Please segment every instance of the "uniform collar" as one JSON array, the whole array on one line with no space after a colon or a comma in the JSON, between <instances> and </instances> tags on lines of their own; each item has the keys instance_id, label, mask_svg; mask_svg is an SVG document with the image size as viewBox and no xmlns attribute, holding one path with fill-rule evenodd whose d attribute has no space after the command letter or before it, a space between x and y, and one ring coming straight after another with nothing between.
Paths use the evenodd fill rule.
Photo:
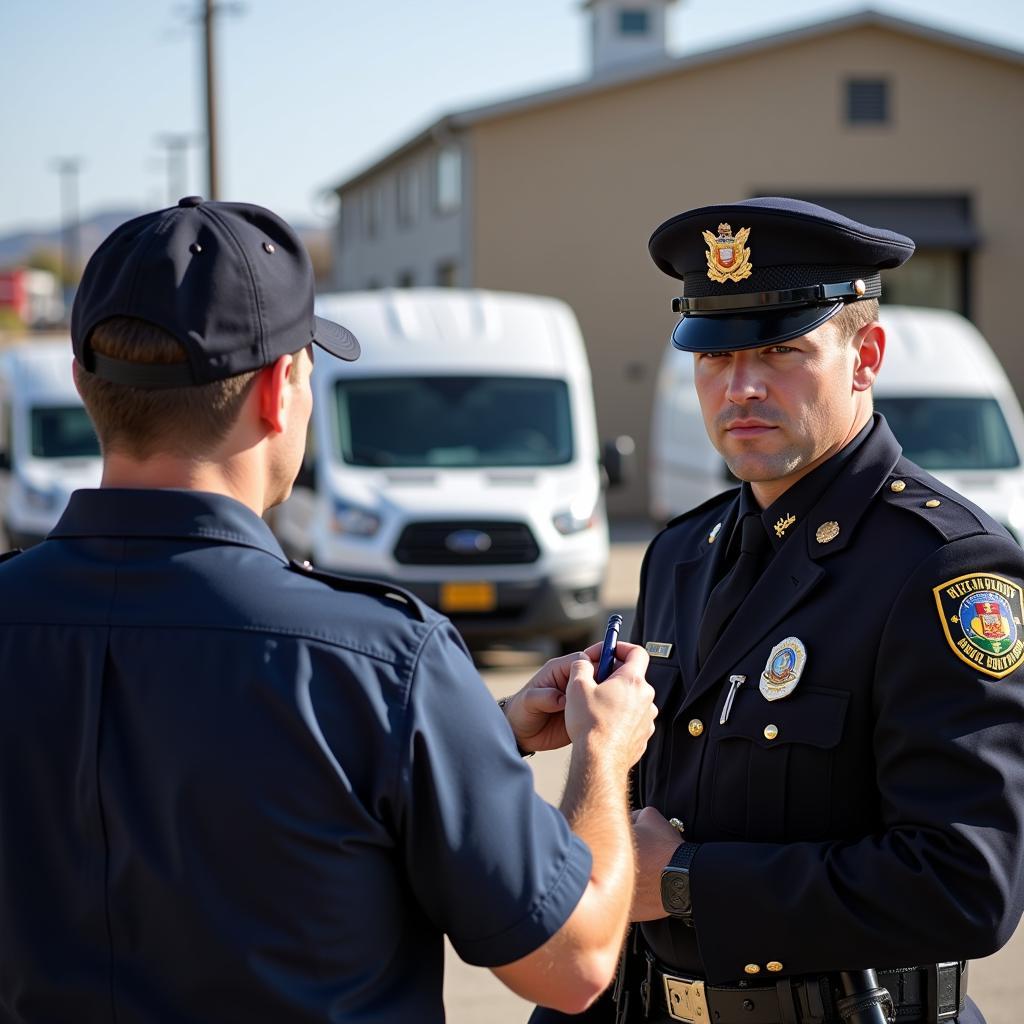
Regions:
<instances>
[{"instance_id":1,"label":"uniform collar","mask_svg":"<svg viewBox=\"0 0 1024 1024\"><path fill-rule=\"evenodd\" d=\"M121 537L207 540L256 548L287 562L281 547L266 523L244 504L225 495L192 490L99 488L79 490L73 493L66 509L49 537L54 539L77 537Z\"/></svg>"},{"instance_id":2,"label":"uniform collar","mask_svg":"<svg viewBox=\"0 0 1024 1024\"><path fill-rule=\"evenodd\" d=\"M741 488L736 523L729 544L729 550L738 549L739 541L738 533L739 525L747 514L760 514L766 532L771 542L773 551L777 552L795 531L795 527L805 519L868 438L875 424L874 418L843 448L788 489L771 505L761 511L749 483L744 482Z\"/></svg>"}]
</instances>

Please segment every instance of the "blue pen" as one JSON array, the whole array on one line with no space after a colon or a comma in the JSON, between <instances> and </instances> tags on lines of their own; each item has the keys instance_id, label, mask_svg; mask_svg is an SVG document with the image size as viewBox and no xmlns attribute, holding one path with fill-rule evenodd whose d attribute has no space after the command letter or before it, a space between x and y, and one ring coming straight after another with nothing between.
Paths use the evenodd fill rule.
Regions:
<instances>
[{"instance_id":1,"label":"blue pen","mask_svg":"<svg viewBox=\"0 0 1024 1024\"><path fill-rule=\"evenodd\" d=\"M607 626L600 658L595 676L596 683L604 681L613 668L616 648L623 619L621 614L612 614L608 620Z\"/></svg>"}]
</instances>

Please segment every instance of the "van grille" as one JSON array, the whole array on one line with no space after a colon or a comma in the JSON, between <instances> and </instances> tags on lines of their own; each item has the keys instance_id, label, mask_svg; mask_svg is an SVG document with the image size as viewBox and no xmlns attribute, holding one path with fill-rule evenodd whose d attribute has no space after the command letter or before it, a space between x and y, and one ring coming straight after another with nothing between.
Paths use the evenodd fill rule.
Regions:
<instances>
[{"instance_id":1,"label":"van grille","mask_svg":"<svg viewBox=\"0 0 1024 1024\"><path fill-rule=\"evenodd\" d=\"M532 533L526 524L514 522L474 521L413 522L405 527L394 550L395 559L400 563L410 565L478 565L523 564L534 562L539 558L540 552Z\"/></svg>"}]
</instances>

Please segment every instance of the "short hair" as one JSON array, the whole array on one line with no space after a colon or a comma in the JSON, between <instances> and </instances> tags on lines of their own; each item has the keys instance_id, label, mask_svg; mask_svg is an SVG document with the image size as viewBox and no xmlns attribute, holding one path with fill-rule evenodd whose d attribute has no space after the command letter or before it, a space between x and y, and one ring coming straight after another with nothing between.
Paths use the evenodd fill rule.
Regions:
<instances>
[{"instance_id":1,"label":"short hair","mask_svg":"<svg viewBox=\"0 0 1024 1024\"><path fill-rule=\"evenodd\" d=\"M161 389L144 389L105 380L92 373L76 360L74 365L76 381L85 406L95 428L103 452L117 451L139 460L161 453L187 457L201 457L210 453L232 428L260 370L252 371L202 385ZM171 364L187 362L187 351L179 341L162 328L134 318L115 317L97 324L89 339L92 350L112 358L143 364Z\"/></svg>"},{"instance_id":2,"label":"short hair","mask_svg":"<svg viewBox=\"0 0 1024 1024\"><path fill-rule=\"evenodd\" d=\"M852 302L845 303L840 311L833 316L829 322L834 325L843 344L863 327L879 319L879 303L877 299L864 299Z\"/></svg>"}]
</instances>

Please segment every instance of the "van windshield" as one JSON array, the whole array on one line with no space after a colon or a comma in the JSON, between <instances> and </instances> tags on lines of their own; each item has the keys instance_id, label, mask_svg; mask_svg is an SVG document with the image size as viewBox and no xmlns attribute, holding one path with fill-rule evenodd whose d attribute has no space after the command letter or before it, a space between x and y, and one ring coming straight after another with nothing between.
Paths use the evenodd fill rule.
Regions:
<instances>
[{"instance_id":1,"label":"van windshield","mask_svg":"<svg viewBox=\"0 0 1024 1024\"><path fill-rule=\"evenodd\" d=\"M888 397L875 398L875 408L884 415L907 458L928 470L990 470L1018 467L1020 459L998 402L995 398L951 396Z\"/></svg>"},{"instance_id":2,"label":"van windshield","mask_svg":"<svg viewBox=\"0 0 1024 1024\"><path fill-rule=\"evenodd\" d=\"M482 467L543 466L569 463L574 456L568 388L564 380L526 377L426 376L339 380L336 385L336 423L342 460L353 465L385 467Z\"/></svg>"},{"instance_id":3,"label":"van windshield","mask_svg":"<svg viewBox=\"0 0 1024 1024\"><path fill-rule=\"evenodd\" d=\"M80 457L99 457L100 449L92 424L83 406L68 406L63 407L36 407L31 410L31 452L33 457L61 459Z\"/></svg>"}]
</instances>

